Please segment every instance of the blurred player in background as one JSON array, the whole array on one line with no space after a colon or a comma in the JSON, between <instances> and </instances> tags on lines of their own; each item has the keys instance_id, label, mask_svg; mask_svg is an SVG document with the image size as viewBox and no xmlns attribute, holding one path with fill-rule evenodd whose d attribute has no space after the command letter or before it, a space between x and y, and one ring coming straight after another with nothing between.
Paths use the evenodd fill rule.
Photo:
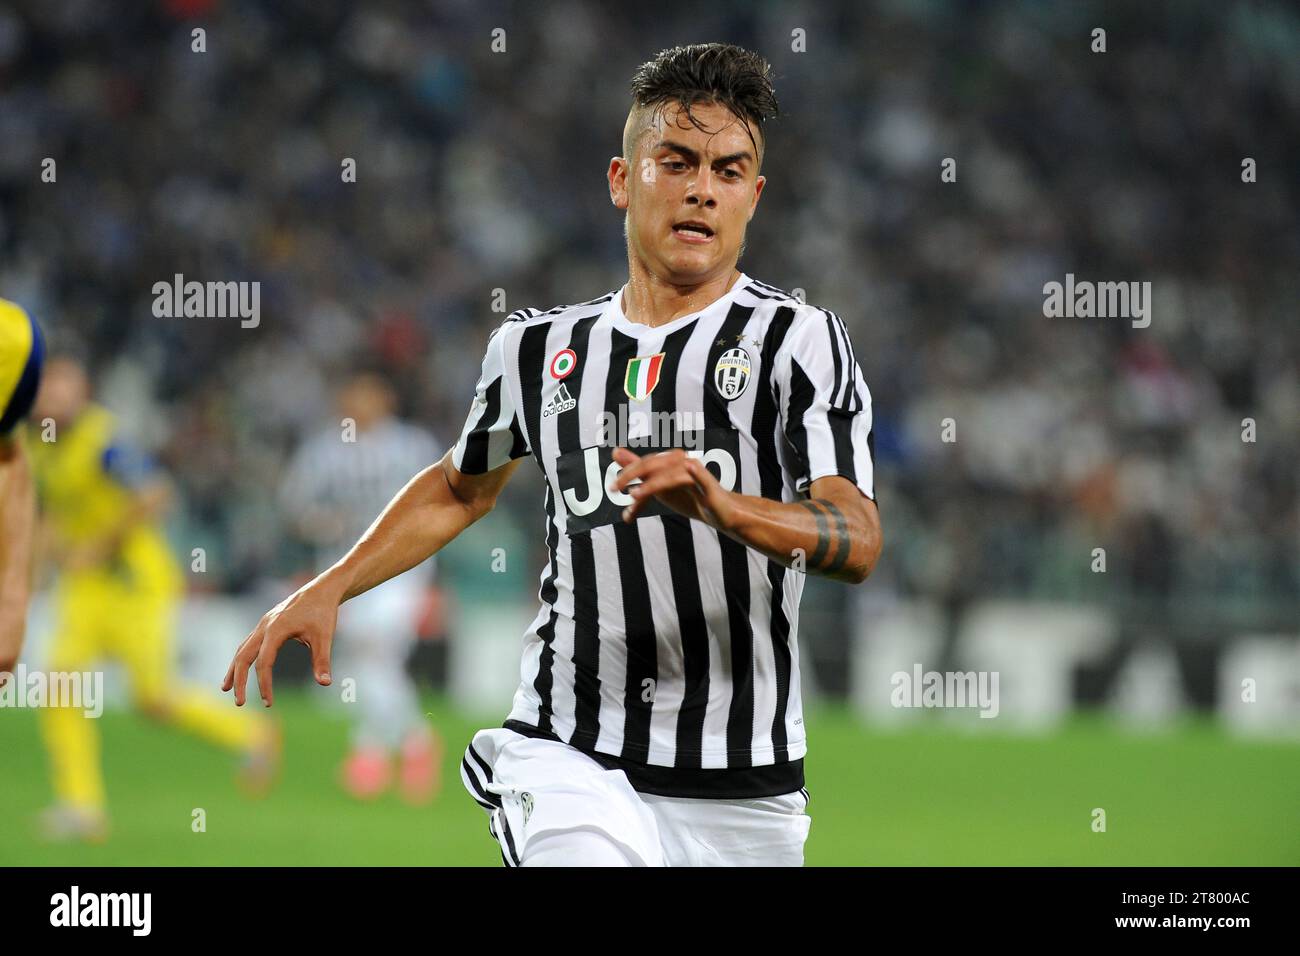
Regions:
<instances>
[{"instance_id":1,"label":"blurred player in background","mask_svg":"<svg viewBox=\"0 0 1300 956\"><path fill-rule=\"evenodd\" d=\"M173 615L183 590L183 577L158 524L172 493L168 481L148 457L122 439L112 413L91 401L88 375L76 359L59 355L48 362L36 400L34 417L54 423L53 441L28 434L27 445L42 513L41 552L59 570L55 590L56 623L48 665L55 672L87 671L100 658L119 660L129 675L133 703L141 713L197 735L243 756L240 781L247 791L258 794L271 785L278 762L279 730L262 714L233 714L210 695L179 684L173 667ZM103 840L108 830L98 728L80 709L63 706L42 709L42 732L50 755L57 803L41 817L45 835L54 839Z\"/></svg>"},{"instance_id":2,"label":"blurred player in background","mask_svg":"<svg viewBox=\"0 0 1300 956\"><path fill-rule=\"evenodd\" d=\"M351 751L339 773L343 787L359 800L376 798L393 783L395 753L398 790L404 799L417 805L431 801L440 786L441 742L420 711L417 690L405 667L416 641L421 604L432 577L432 560L371 590L340 609L337 628L340 636L340 675L355 679L355 726ZM350 379L337 396L341 425L327 427L304 443L289 466L280 494L284 509L300 535L317 547L317 571L327 568L352 546L393 496L417 473L436 460L440 452L432 434L395 416L396 396L384 378L365 372Z\"/></svg>"},{"instance_id":3,"label":"blurred player in background","mask_svg":"<svg viewBox=\"0 0 1300 956\"><path fill-rule=\"evenodd\" d=\"M16 665L21 652L31 580L31 560L35 531L35 495L30 468L23 446L16 433L18 425L32 405L39 384L43 355L43 343L37 326L25 311L14 303L0 298L0 687Z\"/></svg>"}]
</instances>

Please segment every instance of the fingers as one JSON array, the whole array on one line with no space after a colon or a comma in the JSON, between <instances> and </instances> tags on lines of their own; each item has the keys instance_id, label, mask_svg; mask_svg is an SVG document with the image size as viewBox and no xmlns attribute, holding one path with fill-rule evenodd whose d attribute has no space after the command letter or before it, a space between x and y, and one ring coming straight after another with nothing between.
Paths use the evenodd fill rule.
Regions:
<instances>
[{"instance_id":1,"label":"fingers","mask_svg":"<svg viewBox=\"0 0 1300 956\"><path fill-rule=\"evenodd\" d=\"M622 517L625 522L634 521L646 501L658 494L678 488L692 488L707 499L716 481L701 462L681 449L673 449L640 457L618 447L614 456L617 462L628 462L615 479L612 490L625 492L634 499L624 510Z\"/></svg>"},{"instance_id":2,"label":"fingers","mask_svg":"<svg viewBox=\"0 0 1300 956\"><path fill-rule=\"evenodd\" d=\"M225 675L221 688L222 692L229 692L235 684L236 680L236 673L240 656L253 638L257 631L256 627L240 644ZM236 696L238 702L238 692ZM259 629L261 625L259 622Z\"/></svg>"},{"instance_id":3,"label":"fingers","mask_svg":"<svg viewBox=\"0 0 1300 956\"><path fill-rule=\"evenodd\" d=\"M695 483L691 475L680 471L674 471L670 473L662 473L633 486L627 493L635 500L624 509L623 516L626 522L633 521L643 506L657 494L680 487L693 487Z\"/></svg>"},{"instance_id":4,"label":"fingers","mask_svg":"<svg viewBox=\"0 0 1300 956\"><path fill-rule=\"evenodd\" d=\"M642 456L638 456L621 448L616 448L614 456L615 461L624 465L614 480L614 491L624 491L630 482L645 478L661 469L674 467L682 460L687 458L685 451L681 449L671 449ZM625 452L622 457L618 452Z\"/></svg>"},{"instance_id":5,"label":"fingers","mask_svg":"<svg viewBox=\"0 0 1300 956\"><path fill-rule=\"evenodd\" d=\"M687 456L685 466L688 474L694 482L699 491L707 497L714 487L721 487L718 481L700 459Z\"/></svg>"},{"instance_id":6,"label":"fingers","mask_svg":"<svg viewBox=\"0 0 1300 956\"><path fill-rule=\"evenodd\" d=\"M257 635L256 630L241 646L234 659L227 680L229 686L233 686L236 706L241 707L245 704L247 675L249 667L256 653L253 643Z\"/></svg>"},{"instance_id":7,"label":"fingers","mask_svg":"<svg viewBox=\"0 0 1300 956\"><path fill-rule=\"evenodd\" d=\"M273 706L273 667L277 654L279 644L283 640L264 640L260 651L257 656L255 671L260 695L265 707Z\"/></svg>"},{"instance_id":8,"label":"fingers","mask_svg":"<svg viewBox=\"0 0 1300 956\"><path fill-rule=\"evenodd\" d=\"M329 686L332 681L330 666L331 662L332 632L323 636L311 643L311 652L313 673L318 684L322 686Z\"/></svg>"},{"instance_id":9,"label":"fingers","mask_svg":"<svg viewBox=\"0 0 1300 956\"><path fill-rule=\"evenodd\" d=\"M256 678L260 695L265 707L271 707L273 703L273 664L266 662L260 654L255 669Z\"/></svg>"},{"instance_id":10,"label":"fingers","mask_svg":"<svg viewBox=\"0 0 1300 956\"><path fill-rule=\"evenodd\" d=\"M622 466L613 483L614 490L623 492L629 482L639 477L646 469L653 456L640 457L623 448L615 448L613 455L614 460Z\"/></svg>"},{"instance_id":11,"label":"fingers","mask_svg":"<svg viewBox=\"0 0 1300 956\"><path fill-rule=\"evenodd\" d=\"M701 504L706 510L718 508L718 496L727 494L718 479L700 459L694 458L687 458L685 468L687 475L691 482Z\"/></svg>"}]
</instances>

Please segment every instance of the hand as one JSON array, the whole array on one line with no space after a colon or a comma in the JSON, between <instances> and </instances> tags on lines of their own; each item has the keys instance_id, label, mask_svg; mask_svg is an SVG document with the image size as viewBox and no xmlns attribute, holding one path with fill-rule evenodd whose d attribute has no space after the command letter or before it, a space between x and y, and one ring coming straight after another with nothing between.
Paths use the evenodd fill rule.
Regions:
<instances>
[{"instance_id":1,"label":"hand","mask_svg":"<svg viewBox=\"0 0 1300 956\"><path fill-rule=\"evenodd\" d=\"M339 604L339 593L323 579L318 577L298 590L264 615L257 626L239 647L222 685L223 692L234 688L236 706L244 705L248 670L254 663L261 697L267 707L273 706L272 668L281 647L291 639L307 646L311 652L313 673L318 684L328 687L332 681L330 671L331 651Z\"/></svg>"},{"instance_id":2,"label":"hand","mask_svg":"<svg viewBox=\"0 0 1300 956\"><path fill-rule=\"evenodd\" d=\"M623 520L629 524L648 500L655 498L674 511L719 529L728 528L734 508L732 501L733 493L726 491L703 463L681 448L640 456L620 446L613 451L613 459L623 467L614 483L615 490L625 491L635 500L623 510ZM639 479L640 483L629 487L629 483Z\"/></svg>"}]
</instances>

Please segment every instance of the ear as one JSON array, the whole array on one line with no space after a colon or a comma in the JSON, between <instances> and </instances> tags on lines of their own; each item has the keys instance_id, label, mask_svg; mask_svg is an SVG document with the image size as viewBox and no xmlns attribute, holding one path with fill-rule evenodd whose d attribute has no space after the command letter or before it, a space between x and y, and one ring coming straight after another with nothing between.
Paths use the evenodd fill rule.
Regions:
<instances>
[{"instance_id":1,"label":"ear","mask_svg":"<svg viewBox=\"0 0 1300 956\"><path fill-rule=\"evenodd\" d=\"M760 175L755 182L755 191L748 216L747 221L751 220L756 210L757 205L766 181L765 177Z\"/></svg>"},{"instance_id":2,"label":"ear","mask_svg":"<svg viewBox=\"0 0 1300 956\"><path fill-rule=\"evenodd\" d=\"M626 210L629 204L628 189L628 163L623 157L612 157L607 174L611 201L616 208Z\"/></svg>"}]
</instances>

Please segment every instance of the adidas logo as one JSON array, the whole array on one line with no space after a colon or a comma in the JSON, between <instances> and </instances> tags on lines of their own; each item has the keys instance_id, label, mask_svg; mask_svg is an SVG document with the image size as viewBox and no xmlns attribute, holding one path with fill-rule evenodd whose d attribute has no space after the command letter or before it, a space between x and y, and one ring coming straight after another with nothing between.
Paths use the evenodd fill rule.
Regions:
<instances>
[{"instance_id":1,"label":"adidas logo","mask_svg":"<svg viewBox=\"0 0 1300 956\"><path fill-rule=\"evenodd\" d=\"M546 418L569 410L575 407L577 402L569 393L565 384L561 383L556 392L548 402L542 412L542 417Z\"/></svg>"}]
</instances>

